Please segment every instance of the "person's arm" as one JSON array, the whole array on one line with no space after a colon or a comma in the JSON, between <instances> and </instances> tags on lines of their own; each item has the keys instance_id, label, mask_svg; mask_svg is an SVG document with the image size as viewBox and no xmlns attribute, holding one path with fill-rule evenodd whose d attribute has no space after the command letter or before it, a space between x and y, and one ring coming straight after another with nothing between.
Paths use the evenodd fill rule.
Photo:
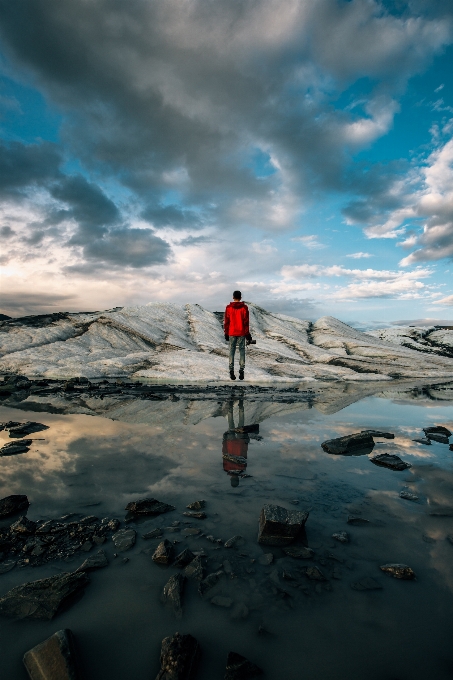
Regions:
<instances>
[{"instance_id":1,"label":"person's arm","mask_svg":"<svg viewBox=\"0 0 453 680\"><path fill-rule=\"evenodd\" d=\"M244 327L245 333L243 333L247 336L250 335L249 326L249 311L248 306L245 306L245 310Z\"/></svg>"},{"instance_id":2,"label":"person's arm","mask_svg":"<svg viewBox=\"0 0 453 680\"><path fill-rule=\"evenodd\" d=\"M224 318L224 331L225 339L229 341L229 324L230 326L229 310L227 306L225 311Z\"/></svg>"}]
</instances>

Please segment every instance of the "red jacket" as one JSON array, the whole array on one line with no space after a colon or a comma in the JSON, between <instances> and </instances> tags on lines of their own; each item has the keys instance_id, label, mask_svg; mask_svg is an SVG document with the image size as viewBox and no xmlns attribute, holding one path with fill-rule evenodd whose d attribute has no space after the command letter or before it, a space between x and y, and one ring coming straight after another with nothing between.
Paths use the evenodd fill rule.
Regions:
<instances>
[{"instance_id":1,"label":"red jacket","mask_svg":"<svg viewBox=\"0 0 453 680\"><path fill-rule=\"evenodd\" d=\"M247 305L241 301L233 301L226 307L224 319L224 331L225 335L234 336L247 336L249 333L249 311Z\"/></svg>"},{"instance_id":2,"label":"red jacket","mask_svg":"<svg viewBox=\"0 0 453 680\"><path fill-rule=\"evenodd\" d=\"M247 459L248 447L248 439L246 440L241 438L235 439L224 439L222 446L222 454L228 454L235 457L240 456ZM223 459L223 469L227 472L231 470L246 470L247 465L243 463L234 463L231 461Z\"/></svg>"}]
</instances>

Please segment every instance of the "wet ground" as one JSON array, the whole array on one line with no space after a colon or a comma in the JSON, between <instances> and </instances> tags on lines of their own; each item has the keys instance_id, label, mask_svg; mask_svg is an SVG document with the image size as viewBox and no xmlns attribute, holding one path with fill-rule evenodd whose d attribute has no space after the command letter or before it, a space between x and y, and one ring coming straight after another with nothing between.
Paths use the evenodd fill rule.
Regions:
<instances>
[{"instance_id":1,"label":"wet ground","mask_svg":"<svg viewBox=\"0 0 453 680\"><path fill-rule=\"evenodd\" d=\"M83 407L54 405L50 414L43 405L12 404L0 406L0 421L40 421L50 429L29 436L36 440L28 453L0 458L0 496L27 494L31 503L27 516L32 520L56 518L72 512L75 519L88 515L124 519L126 503L145 496L175 505L174 512L128 523L139 532L135 547L117 556L110 538L103 546L111 564L93 573L83 598L51 622L0 619L1 677L10 680L26 679L21 660L23 653L62 627L74 631L86 680L144 680L157 676L161 640L177 631L194 635L203 649L198 680L223 679L227 652L235 650L263 668L268 680L351 680L442 680L453 677L453 545L446 537L453 534L453 453L447 445L434 442L428 447L411 440L423 435L422 427L441 424L453 431L453 403L438 391L421 391L386 397L367 397L333 413L310 400L283 404L247 396L226 400L223 393L215 404L175 398L117 409L109 406L103 417L69 412ZM178 552L186 548L207 553L207 571L224 570L218 584L201 599L194 580L186 584L182 619L178 621L159 599L164 585L176 569L159 567L150 558L160 539L145 540L140 536L159 526ZM258 516L264 503L275 503L288 509L309 510L306 544L315 551L313 560L295 560L280 549L257 545ZM330 455L321 449L322 441L367 429L394 432L395 440L378 439L372 454L359 456ZM0 596L18 584L75 569L92 553L79 552L69 560L33 567L19 567L0 575ZM373 465L369 457L382 452L395 453L413 466L401 473ZM418 577L413 581L397 580L379 570L380 565L397 562L411 566ZM205 498L207 519L191 519L182 515L188 503ZM221 454L229 451L247 457L247 465L231 465ZM371 576L382 589L354 590L351 586ZM317 565L327 580L314 582L305 575L306 567ZM259 423L259 433L231 433L243 423ZM245 538L243 544L227 550L222 543L237 533ZM330 537L341 530L349 533L350 543L342 544ZM349 514L370 520L366 525L347 524ZM418 495L418 502L401 499L402 489ZM186 535L186 528L198 528L204 535ZM10 441L7 432L0 432L0 445Z\"/></svg>"}]
</instances>

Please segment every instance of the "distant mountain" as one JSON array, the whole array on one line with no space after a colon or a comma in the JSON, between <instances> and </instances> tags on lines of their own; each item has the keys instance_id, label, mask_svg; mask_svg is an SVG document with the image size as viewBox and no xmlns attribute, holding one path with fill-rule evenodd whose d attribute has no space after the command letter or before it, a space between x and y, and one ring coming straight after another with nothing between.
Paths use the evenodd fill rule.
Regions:
<instances>
[{"instance_id":1,"label":"distant mountain","mask_svg":"<svg viewBox=\"0 0 453 680\"><path fill-rule=\"evenodd\" d=\"M212 313L195 304L151 303L145 306L117 308L103 312L81 313L61 313L0 320L0 372L20 372L29 376L64 377L80 376L93 377L133 377L165 380L228 380L228 346L224 339L220 314ZM359 381L389 380L393 378L453 379L453 331L428 329L388 329L366 333L356 330L332 317L323 317L314 323L267 311L253 304L249 304L251 333L258 343L247 349L246 379L256 382L332 380ZM428 333L422 338L421 330Z\"/></svg>"}]
</instances>

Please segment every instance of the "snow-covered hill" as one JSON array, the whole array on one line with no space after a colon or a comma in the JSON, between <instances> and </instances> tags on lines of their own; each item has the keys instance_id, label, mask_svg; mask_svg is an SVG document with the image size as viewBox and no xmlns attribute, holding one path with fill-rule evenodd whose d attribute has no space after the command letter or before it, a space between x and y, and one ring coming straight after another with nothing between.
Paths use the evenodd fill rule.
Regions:
<instances>
[{"instance_id":1,"label":"snow-covered hill","mask_svg":"<svg viewBox=\"0 0 453 680\"><path fill-rule=\"evenodd\" d=\"M151 303L145 306L130 307L91 313L60 313L0 321L0 372L17 372L30 376L61 377L84 376L89 378L129 376L165 380L228 380L228 348L218 316L195 304ZM453 359L441 349L449 344L452 348L453 331L439 331L439 352L433 351L433 340L427 347L420 341L411 349L395 335L378 336L388 331L360 332L331 317L324 317L313 323L270 312L249 303L251 332L257 343L247 349L246 379L255 381L326 380L366 381L405 378L453 379Z\"/></svg>"}]
</instances>

